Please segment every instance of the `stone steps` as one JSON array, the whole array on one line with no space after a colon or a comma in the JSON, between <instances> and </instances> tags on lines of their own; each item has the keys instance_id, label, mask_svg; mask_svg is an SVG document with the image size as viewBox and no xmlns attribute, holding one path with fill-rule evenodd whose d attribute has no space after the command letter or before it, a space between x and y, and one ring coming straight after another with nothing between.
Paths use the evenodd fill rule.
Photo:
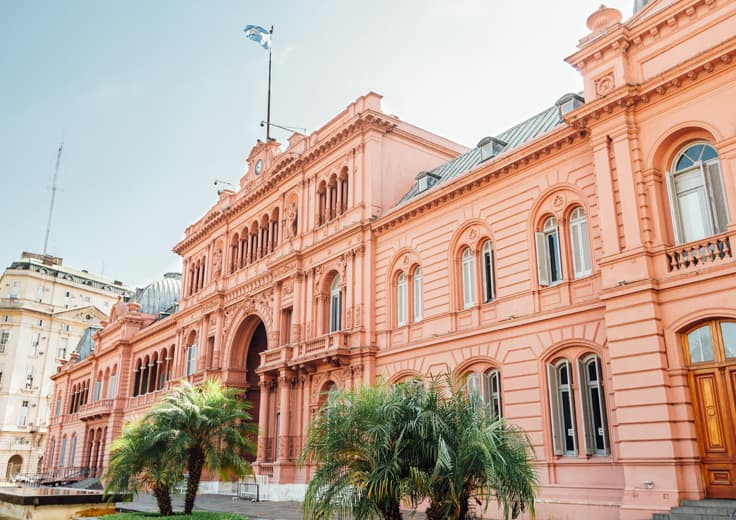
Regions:
<instances>
[{"instance_id":1,"label":"stone steps","mask_svg":"<svg viewBox=\"0 0 736 520\"><path fill-rule=\"evenodd\" d=\"M704 499L702 500L684 500L681 506L672 508L670 513L654 513L651 520L736 520L736 500Z\"/></svg>"}]
</instances>

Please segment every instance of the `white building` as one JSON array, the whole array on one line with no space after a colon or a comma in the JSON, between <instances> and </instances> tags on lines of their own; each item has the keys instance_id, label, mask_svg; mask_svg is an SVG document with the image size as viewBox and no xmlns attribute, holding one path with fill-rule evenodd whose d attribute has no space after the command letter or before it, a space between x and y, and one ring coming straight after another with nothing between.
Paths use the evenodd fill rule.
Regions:
<instances>
[{"instance_id":1,"label":"white building","mask_svg":"<svg viewBox=\"0 0 736 520\"><path fill-rule=\"evenodd\" d=\"M108 280L92 274L63 266L61 258L24 252L19 260L12 263L0 277L0 480L10 480L20 472L35 472L40 466L43 453L53 385L49 377L61 363L65 363L83 336L92 332L109 313L110 308L120 297L127 298L133 292L118 281Z\"/></svg>"}]
</instances>

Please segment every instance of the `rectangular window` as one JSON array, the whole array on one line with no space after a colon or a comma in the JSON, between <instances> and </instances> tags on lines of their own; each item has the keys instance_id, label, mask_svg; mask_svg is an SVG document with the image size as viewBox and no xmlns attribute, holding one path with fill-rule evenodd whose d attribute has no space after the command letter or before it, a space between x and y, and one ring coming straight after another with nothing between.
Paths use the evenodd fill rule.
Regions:
<instances>
[{"instance_id":1,"label":"rectangular window","mask_svg":"<svg viewBox=\"0 0 736 520\"><path fill-rule=\"evenodd\" d=\"M65 359L66 357L68 343L68 339L66 338L60 338L59 340L57 352L57 358L60 359Z\"/></svg>"},{"instance_id":2,"label":"rectangular window","mask_svg":"<svg viewBox=\"0 0 736 520\"><path fill-rule=\"evenodd\" d=\"M462 278L463 300L463 305L465 309L472 307L475 303L475 288L474 286L475 282L473 257L470 249L466 249L462 256Z\"/></svg>"},{"instance_id":3,"label":"rectangular window","mask_svg":"<svg viewBox=\"0 0 736 520\"><path fill-rule=\"evenodd\" d=\"M29 390L33 389L34 373L34 369L31 365L27 369L25 381L24 388Z\"/></svg>"},{"instance_id":4,"label":"rectangular window","mask_svg":"<svg viewBox=\"0 0 736 520\"><path fill-rule=\"evenodd\" d=\"M38 352L40 340L40 333L36 332L32 333L31 355L35 357L38 355Z\"/></svg>"},{"instance_id":5,"label":"rectangular window","mask_svg":"<svg viewBox=\"0 0 736 520\"><path fill-rule=\"evenodd\" d=\"M413 277L413 318L415 323L421 322L423 318L423 301L422 272L421 268L416 268Z\"/></svg>"},{"instance_id":6,"label":"rectangular window","mask_svg":"<svg viewBox=\"0 0 736 520\"><path fill-rule=\"evenodd\" d=\"M59 459L59 467L63 467L65 464L66 449L67 443L67 439L65 436L62 440L61 445Z\"/></svg>"},{"instance_id":7,"label":"rectangular window","mask_svg":"<svg viewBox=\"0 0 736 520\"><path fill-rule=\"evenodd\" d=\"M101 388L102 382L100 381L96 381L93 388L93 401L98 401L100 398Z\"/></svg>"},{"instance_id":8,"label":"rectangular window","mask_svg":"<svg viewBox=\"0 0 736 520\"><path fill-rule=\"evenodd\" d=\"M112 399L115 397L116 387L116 374L113 374L110 379L110 384L108 394L108 399Z\"/></svg>"},{"instance_id":9,"label":"rectangular window","mask_svg":"<svg viewBox=\"0 0 736 520\"><path fill-rule=\"evenodd\" d=\"M9 340L10 332L9 330L3 330L1 331L0 332L0 354L5 353Z\"/></svg>"},{"instance_id":10,"label":"rectangular window","mask_svg":"<svg viewBox=\"0 0 736 520\"><path fill-rule=\"evenodd\" d=\"M22 401L19 413L18 420L18 426L22 426L22 427L27 425L27 420L29 404L29 401Z\"/></svg>"},{"instance_id":11,"label":"rectangular window","mask_svg":"<svg viewBox=\"0 0 736 520\"><path fill-rule=\"evenodd\" d=\"M606 455L610 454L607 423L607 418L600 360L596 355L578 363L579 379L582 385L581 392L582 406L584 417L585 449L587 455Z\"/></svg>"},{"instance_id":12,"label":"rectangular window","mask_svg":"<svg viewBox=\"0 0 736 520\"><path fill-rule=\"evenodd\" d=\"M587 220L581 208L577 208L572 214L570 222L570 234L574 275L576 279L591 275L591 264L587 225Z\"/></svg>"},{"instance_id":13,"label":"rectangular window","mask_svg":"<svg viewBox=\"0 0 736 520\"><path fill-rule=\"evenodd\" d=\"M563 360L556 364L547 366L548 376L548 383L552 429L553 450L556 455L577 455L577 444L575 426L575 418L573 388L569 361Z\"/></svg>"},{"instance_id":14,"label":"rectangular window","mask_svg":"<svg viewBox=\"0 0 736 520\"><path fill-rule=\"evenodd\" d=\"M55 407L54 416L57 417L60 415L62 401L61 398L57 398L56 404Z\"/></svg>"},{"instance_id":15,"label":"rectangular window","mask_svg":"<svg viewBox=\"0 0 736 520\"><path fill-rule=\"evenodd\" d=\"M402 272L399 276L397 283L397 296L396 300L397 310L397 326L401 327L407 324L407 290L405 274Z\"/></svg>"},{"instance_id":16,"label":"rectangular window","mask_svg":"<svg viewBox=\"0 0 736 520\"><path fill-rule=\"evenodd\" d=\"M69 332L70 330L70 325L68 324L61 324L60 330L62 331L60 332Z\"/></svg>"},{"instance_id":17,"label":"rectangular window","mask_svg":"<svg viewBox=\"0 0 736 520\"><path fill-rule=\"evenodd\" d=\"M281 341L282 344L286 345L290 344L292 340L291 336L292 320L293 308L282 309L281 324L281 329L282 327L281 336L282 340Z\"/></svg>"},{"instance_id":18,"label":"rectangular window","mask_svg":"<svg viewBox=\"0 0 736 520\"><path fill-rule=\"evenodd\" d=\"M192 375L196 370L196 355L197 347L195 343L188 348L187 352L186 375Z\"/></svg>"},{"instance_id":19,"label":"rectangular window","mask_svg":"<svg viewBox=\"0 0 736 520\"><path fill-rule=\"evenodd\" d=\"M18 281L13 281L11 286L10 295L9 295L11 299L15 299L19 298L19 285Z\"/></svg>"},{"instance_id":20,"label":"rectangular window","mask_svg":"<svg viewBox=\"0 0 736 520\"><path fill-rule=\"evenodd\" d=\"M491 243L492 242L488 241L484 244L482 251L482 264L483 286L483 293L484 303L487 303L495 299L494 267L493 253Z\"/></svg>"},{"instance_id":21,"label":"rectangular window","mask_svg":"<svg viewBox=\"0 0 736 520\"><path fill-rule=\"evenodd\" d=\"M70 466L74 466L74 461L76 453L77 436L73 436L71 442L71 446L69 455L68 464Z\"/></svg>"}]
</instances>

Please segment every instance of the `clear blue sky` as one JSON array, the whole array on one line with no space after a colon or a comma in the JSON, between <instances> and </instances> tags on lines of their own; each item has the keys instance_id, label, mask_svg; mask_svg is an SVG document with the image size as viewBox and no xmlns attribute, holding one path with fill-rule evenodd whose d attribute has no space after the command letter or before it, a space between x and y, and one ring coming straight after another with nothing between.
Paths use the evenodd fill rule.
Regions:
<instances>
[{"instance_id":1,"label":"clear blue sky","mask_svg":"<svg viewBox=\"0 0 736 520\"><path fill-rule=\"evenodd\" d=\"M267 52L243 36L245 24L274 25L272 122L315 130L359 96L371 90L384 94L384 110L412 123L471 147L483 136L496 134L554 103L564 93L583 89L579 74L562 60L575 51L578 39L588 33L584 20L600 5L600 0L510 0L421 0L207 1L203 0L49 1L0 0L0 268L5 268L25 250L42 252L56 152L63 135L64 145L48 253L63 257L67 265L142 286L170 270L181 270L179 257L170 251L188 227L216 201L215 178L237 183L246 168L245 160L256 139L264 136L258 122L265 118ZM630 16L634 0L614 0L606 3ZM289 134L274 129L271 134L283 143Z\"/></svg>"}]
</instances>

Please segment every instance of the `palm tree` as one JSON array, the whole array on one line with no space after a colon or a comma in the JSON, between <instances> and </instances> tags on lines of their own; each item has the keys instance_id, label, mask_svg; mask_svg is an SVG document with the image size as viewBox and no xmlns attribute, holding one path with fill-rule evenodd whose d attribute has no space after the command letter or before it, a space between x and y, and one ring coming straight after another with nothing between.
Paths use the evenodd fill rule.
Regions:
<instances>
[{"instance_id":1,"label":"palm tree","mask_svg":"<svg viewBox=\"0 0 736 520\"><path fill-rule=\"evenodd\" d=\"M141 488L150 490L156 498L160 515L165 516L172 515L171 488L181 476L184 464L184 459L175 452L168 452L166 438L157 432L154 424L144 419L127 425L122 435L112 443L109 465L104 477L106 482L105 493L121 490L127 490L137 493Z\"/></svg>"},{"instance_id":2,"label":"palm tree","mask_svg":"<svg viewBox=\"0 0 736 520\"><path fill-rule=\"evenodd\" d=\"M224 387L219 380L209 380L197 387L185 382L172 389L151 412L150 415L162 437L166 438L172 451L185 454L188 479L185 500L185 514L191 514L203 469L219 473L223 477L246 474L251 469L245 457L255 452L255 447L251 437L255 430L248 411L250 404L240 398L238 389Z\"/></svg>"},{"instance_id":3,"label":"palm tree","mask_svg":"<svg viewBox=\"0 0 736 520\"><path fill-rule=\"evenodd\" d=\"M527 508L534 517L534 492L537 481L531 462L532 454L530 441L523 431L501 419L494 418L477 393L467 392L462 383L448 375L431 383L425 402L424 419L433 425L425 430L432 433L424 438L425 470L416 474L418 484L430 498L430 506L426 512L428 520L468 519L472 513L472 505L486 505L495 498L503 508L505 518L515 518Z\"/></svg>"},{"instance_id":4,"label":"palm tree","mask_svg":"<svg viewBox=\"0 0 736 520\"><path fill-rule=\"evenodd\" d=\"M403 497L417 499L410 477L414 462L419 460L414 449L416 442L410 431L410 425L416 422L420 404L407 384L394 387L382 384L369 387L361 387L355 390L332 390L326 403L313 418L300 462L319 464L308 485L304 503L304 518L332 519L336 513L351 512L355 518L365 519L379 517L389 520L401 519L400 503Z\"/></svg>"}]
</instances>

